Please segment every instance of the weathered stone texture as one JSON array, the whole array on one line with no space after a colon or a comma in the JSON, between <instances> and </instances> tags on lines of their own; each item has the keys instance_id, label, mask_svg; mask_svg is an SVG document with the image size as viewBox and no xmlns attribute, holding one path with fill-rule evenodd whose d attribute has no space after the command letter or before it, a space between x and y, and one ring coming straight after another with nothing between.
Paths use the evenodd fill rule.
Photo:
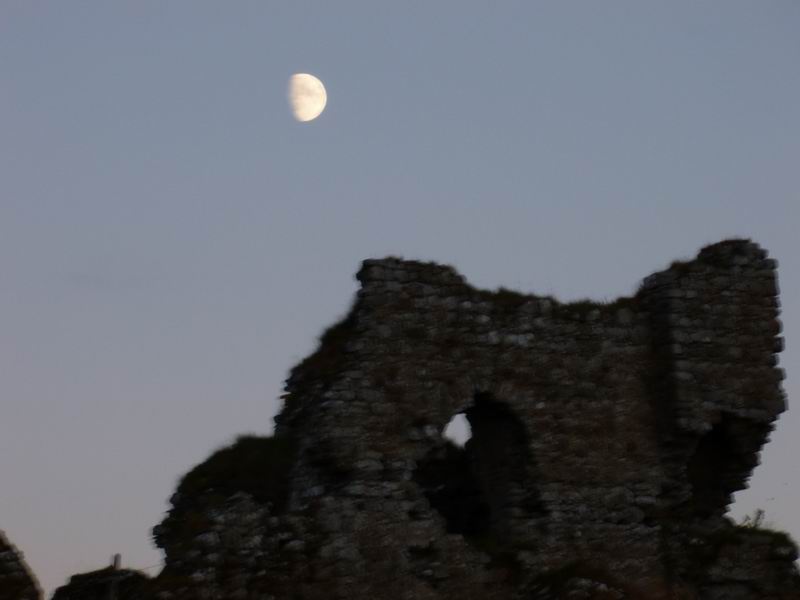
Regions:
<instances>
[{"instance_id":1,"label":"weathered stone texture","mask_svg":"<svg viewBox=\"0 0 800 600\"><path fill-rule=\"evenodd\" d=\"M786 408L775 354L781 350L775 262L753 242L732 239L703 249L697 258L646 278L636 295L608 304L560 303L551 298L473 289L451 267L392 259L365 261L357 277L362 284L350 314L323 335L319 349L290 373L282 412L276 419L276 436L291 445L292 457L284 475L287 495L280 508L245 491L221 494L208 485L193 498L176 497L170 517L156 531L157 542L167 551L167 569L156 582L158 598L292 598L503 599L560 597L613 598L800 599L793 543L784 537L742 530L723 516L735 491L744 488L777 416ZM441 432L458 412L467 415L473 435L463 450L447 444ZM551 582L578 565L591 565L592 577L576 574L557 584Z\"/></svg>"},{"instance_id":2,"label":"weathered stone texture","mask_svg":"<svg viewBox=\"0 0 800 600\"><path fill-rule=\"evenodd\" d=\"M0 600L39 600L42 595L36 580L25 563L23 555L9 542L2 531L0 531Z\"/></svg>"}]
</instances>

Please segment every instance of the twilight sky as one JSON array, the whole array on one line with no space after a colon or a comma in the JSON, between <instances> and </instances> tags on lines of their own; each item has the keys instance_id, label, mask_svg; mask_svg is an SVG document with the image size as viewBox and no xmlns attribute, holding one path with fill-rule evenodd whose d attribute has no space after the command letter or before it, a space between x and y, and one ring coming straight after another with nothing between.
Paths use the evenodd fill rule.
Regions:
<instances>
[{"instance_id":1,"label":"twilight sky","mask_svg":"<svg viewBox=\"0 0 800 600\"><path fill-rule=\"evenodd\" d=\"M779 259L787 351L781 356L790 406L800 402L800 7L796 0L471 2L363 2L59 1L1 0L0 9L0 526L20 548L48 591L74 572L102 567L118 551L129 568L153 567L162 558L149 539L181 474L241 432L269 433L286 371L314 348L317 334L345 311L357 286L352 276L363 258L392 254L453 264L475 285L576 298L610 299L634 291L640 279L708 243L732 236L752 237ZM763 506L769 521L800 538L800 405L782 416L747 492L738 495L735 517ZM317 74L328 88L328 107L318 120L304 124L293 121L286 99L287 79L295 71Z\"/></svg>"}]
</instances>

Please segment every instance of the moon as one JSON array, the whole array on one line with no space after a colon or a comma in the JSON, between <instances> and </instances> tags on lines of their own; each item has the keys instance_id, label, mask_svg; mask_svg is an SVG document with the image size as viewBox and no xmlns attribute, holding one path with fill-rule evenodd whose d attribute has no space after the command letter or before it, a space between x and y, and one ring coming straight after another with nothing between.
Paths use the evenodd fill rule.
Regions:
<instances>
[{"instance_id":1,"label":"moon","mask_svg":"<svg viewBox=\"0 0 800 600\"><path fill-rule=\"evenodd\" d=\"M318 117L323 111L327 102L327 94L324 86L318 78L310 74L304 73L296 73L290 77L288 94L290 106L295 119L301 122L308 122Z\"/></svg>"}]
</instances>

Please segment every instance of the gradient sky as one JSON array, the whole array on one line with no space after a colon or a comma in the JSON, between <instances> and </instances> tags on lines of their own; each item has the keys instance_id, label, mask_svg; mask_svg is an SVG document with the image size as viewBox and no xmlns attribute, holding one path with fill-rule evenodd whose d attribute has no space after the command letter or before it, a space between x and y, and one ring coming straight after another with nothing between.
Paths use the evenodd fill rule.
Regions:
<instances>
[{"instance_id":1,"label":"gradient sky","mask_svg":"<svg viewBox=\"0 0 800 600\"><path fill-rule=\"evenodd\" d=\"M642 277L727 236L753 237L779 259L787 351L781 357L790 405L800 400L800 5L796 0L471 2L213 2L198 0L114 2L1 0L0 13L0 526L24 553L48 591L72 573L104 566L116 551L130 568L154 567L162 558L149 539L181 474L240 432L270 433L286 371L314 348L319 332L346 311L357 285L352 277L362 259L392 254L453 264L475 285L602 300L633 292ZM763 506L769 521L800 538L799 407L782 416L748 490L737 497L737 517ZM311 124L293 122L286 100L287 79L297 71L315 73L328 86L328 109Z\"/></svg>"}]
</instances>

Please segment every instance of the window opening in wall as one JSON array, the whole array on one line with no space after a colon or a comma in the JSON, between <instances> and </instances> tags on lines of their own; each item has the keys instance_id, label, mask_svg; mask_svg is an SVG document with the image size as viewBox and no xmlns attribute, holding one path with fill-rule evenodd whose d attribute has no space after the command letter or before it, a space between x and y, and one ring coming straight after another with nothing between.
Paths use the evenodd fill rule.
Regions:
<instances>
[{"instance_id":1,"label":"window opening in wall","mask_svg":"<svg viewBox=\"0 0 800 600\"><path fill-rule=\"evenodd\" d=\"M491 531L496 538L509 539L513 533L512 513L518 508L532 516L543 511L532 479L529 475L533 467L530 454L528 438L524 426L507 404L498 401L488 394L477 394L472 406L465 412L471 426L472 437L466 445L472 468L489 505Z\"/></svg>"},{"instance_id":2,"label":"window opening in wall","mask_svg":"<svg viewBox=\"0 0 800 600\"><path fill-rule=\"evenodd\" d=\"M448 533L455 533L467 536L484 536L489 530L489 505L474 475L468 452L465 447L459 446L450 440L443 440L442 444L432 449L418 464L414 474L414 479L422 488L432 507L444 517Z\"/></svg>"},{"instance_id":3,"label":"window opening in wall","mask_svg":"<svg viewBox=\"0 0 800 600\"><path fill-rule=\"evenodd\" d=\"M735 441L730 430L730 421L724 418L701 438L687 466L687 474L692 490L692 508L695 515L701 518L711 517L728 503L728 497L735 490L730 481L730 465L734 462L737 453Z\"/></svg>"},{"instance_id":4,"label":"window opening in wall","mask_svg":"<svg viewBox=\"0 0 800 600\"><path fill-rule=\"evenodd\" d=\"M442 435L445 439L450 441L457 446L463 448L468 439L471 437L471 430L469 422L466 416L462 413L458 413L453 416L448 424L445 428Z\"/></svg>"},{"instance_id":5,"label":"window opening in wall","mask_svg":"<svg viewBox=\"0 0 800 600\"><path fill-rule=\"evenodd\" d=\"M529 453L528 439L523 425L507 405L485 394L478 394L463 414L455 415L444 431L441 443L433 448L419 462L413 478L422 488L432 507L444 517L448 532L461 534L483 542L493 540L492 545L512 540L513 530L512 516L517 508L535 517L542 513L542 507L530 476L533 465Z\"/></svg>"}]
</instances>

